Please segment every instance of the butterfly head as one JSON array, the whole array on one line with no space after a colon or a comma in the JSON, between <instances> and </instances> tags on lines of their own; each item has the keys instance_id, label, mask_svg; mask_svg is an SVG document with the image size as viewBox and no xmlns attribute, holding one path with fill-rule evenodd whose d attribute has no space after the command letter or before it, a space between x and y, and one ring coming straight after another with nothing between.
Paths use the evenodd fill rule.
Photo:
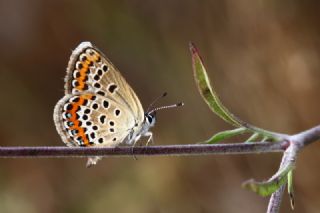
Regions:
<instances>
[{"instance_id":1,"label":"butterfly head","mask_svg":"<svg viewBox=\"0 0 320 213\"><path fill-rule=\"evenodd\" d=\"M156 111L153 111L145 113L145 123L148 125L146 126L153 127L155 125L156 119Z\"/></svg>"}]
</instances>

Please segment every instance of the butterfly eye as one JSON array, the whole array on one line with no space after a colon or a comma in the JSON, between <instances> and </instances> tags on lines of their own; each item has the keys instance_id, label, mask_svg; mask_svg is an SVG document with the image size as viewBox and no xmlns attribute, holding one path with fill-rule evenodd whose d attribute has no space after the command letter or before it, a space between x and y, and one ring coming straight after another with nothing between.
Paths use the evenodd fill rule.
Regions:
<instances>
[{"instance_id":1,"label":"butterfly eye","mask_svg":"<svg viewBox=\"0 0 320 213\"><path fill-rule=\"evenodd\" d=\"M149 124L151 124L153 122L154 116L150 115L152 114L148 114L147 113L146 118Z\"/></svg>"}]
</instances>

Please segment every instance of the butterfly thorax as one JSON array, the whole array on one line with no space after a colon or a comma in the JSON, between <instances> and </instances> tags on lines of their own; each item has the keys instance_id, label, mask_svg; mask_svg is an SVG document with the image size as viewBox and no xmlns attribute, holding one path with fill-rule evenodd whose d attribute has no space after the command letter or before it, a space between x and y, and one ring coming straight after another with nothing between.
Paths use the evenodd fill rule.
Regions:
<instances>
[{"instance_id":1,"label":"butterfly thorax","mask_svg":"<svg viewBox=\"0 0 320 213\"><path fill-rule=\"evenodd\" d=\"M127 144L133 144L137 141L143 136L149 137L148 139L148 143L151 139L152 141L152 132L149 131L150 128L154 126L156 121L156 116L155 118L156 113L154 112L150 113L145 113L144 119L142 123L143 124L138 124L137 122L133 128L132 128L130 133L128 136L127 140Z\"/></svg>"}]
</instances>

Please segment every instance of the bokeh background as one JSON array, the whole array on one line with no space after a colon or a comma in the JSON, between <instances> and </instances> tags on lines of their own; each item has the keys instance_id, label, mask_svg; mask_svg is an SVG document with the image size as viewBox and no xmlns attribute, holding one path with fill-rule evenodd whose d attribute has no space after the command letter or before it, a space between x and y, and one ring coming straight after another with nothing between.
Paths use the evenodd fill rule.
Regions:
<instances>
[{"instance_id":1,"label":"bokeh background","mask_svg":"<svg viewBox=\"0 0 320 213\"><path fill-rule=\"evenodd\" d=\"M319 1L223 0L185 1L170 0L156 1L123 0L119 1L99 0L81 1L0 0L0 92L1 96L0 113L0 146L58 146L63 145L55 129L52 117L54 105L63 95L63 80L67 63L72 50L82 41L89 40L98 47L112 60L135 90L145 107L157 96L167 90L169 96L160 102L164 104L185 101L183 108L159 112L157 124L153 130L156 144L191 144L207 139L216 132L232 128L210 112L198 93L193 79L188 42L193 40L199 48L214 86L227 107L241 118L263 128L286 133L295 133L319 124L320 30ZM115 158L103 159L95 168L85 169L85 159L0 159L0 212L23 212L28 213L49 212L102 212L159 213L254 212L265 212L269 198L262 198L240 187L242 182L251 178L262 180L269 178L277 169L281 158L281 154L259 154L261 155L171 157L125 158ZM315 143L303 151L299 157L294 177L296 200L296 212L320 212L320 184L319 155L320 143ZM287 196L285 195L280 212L291 212Z\"/></svg>"}]
</instances>

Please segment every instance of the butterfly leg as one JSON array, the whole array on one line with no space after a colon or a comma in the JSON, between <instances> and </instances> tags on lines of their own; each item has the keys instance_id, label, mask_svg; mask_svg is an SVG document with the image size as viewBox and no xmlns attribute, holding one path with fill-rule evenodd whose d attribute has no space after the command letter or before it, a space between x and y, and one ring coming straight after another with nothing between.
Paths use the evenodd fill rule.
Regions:
<instances>
[{"instance_id":1,"label":"butterfly leg","mask_svg":"<svg viewBox=\"0 0 320 213\"><path fill-rule=\"evenodd\" d=\"M153 138L153 133L151 132L146 132L144 135L145 137L149 137L147 141L146 146L148 146L151 141L151 145L152 144L154 143Z\"/></svg>"},{"instance_id":2,"label":"butterfly leg","mask_svg":"<svg viewBox=\"0 0 320 213\"><path fill-rule=\"evenodd\" d=\"M141 135L138 135L138 136L134 138L134 140L131 150L132 154L134 159L137 160L137 158L134 153L134 148L136 145L138 141L141 137Z\"/></svg>"}]
</instances>

